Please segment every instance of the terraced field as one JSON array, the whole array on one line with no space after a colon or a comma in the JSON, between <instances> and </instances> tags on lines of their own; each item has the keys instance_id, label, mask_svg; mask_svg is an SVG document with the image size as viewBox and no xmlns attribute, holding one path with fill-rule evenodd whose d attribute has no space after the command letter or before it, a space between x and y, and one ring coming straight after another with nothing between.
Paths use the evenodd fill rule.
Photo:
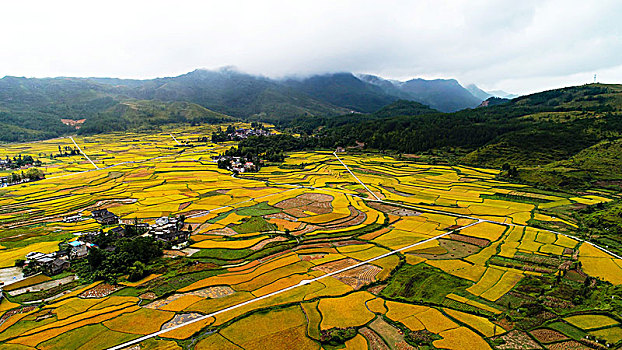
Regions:
<instances>
[{"instance_id":1,"label":"terraced field","mask_svg":"<svg viewBox=\"0 0 622 350\"><path fill-rule=\"evenodd\" d=\"M36 302L27 304L9 294L50 280L41 276L13 284L7 279L0 310L0 347L20 349L101 349L113 347L191 349L366 348L398 349L425 348L462 349L510 348L515 340L532 343L536 348L569 346L568 342L595 348L604 343L621 345L619 306L622 280L622 259L577 238L580 233L571 217L558 217L556 209L570 204L598 205L614 198L607 193L551 193L497 180L498 170L426 164L375 154L349 154L324 151L290 153L284 163L266 164L258 172L235 175L218 167L214 158L235 143L198 142L197 138L211 134L215 126L168 129L156 134L116 134L73 138L95 166L82 155L50 159L43 157L73 143L68 139L0 146L0 157L22 153L42 158L46 180L0 188L0 268L9 268L31 251L46 253L58 250L58 243L75 240L81 234L114 228L97 223L91 216L93 209L108 209L126 223L141 222L151 224L163 216L184 216L192 232L191 241L150 266L152 273L135 283L120 275L115 284L81 280L39 301L33 289L22 293ZM80 213L82 220L64 223L64 217Z\"/></svg>"}]
</instances>

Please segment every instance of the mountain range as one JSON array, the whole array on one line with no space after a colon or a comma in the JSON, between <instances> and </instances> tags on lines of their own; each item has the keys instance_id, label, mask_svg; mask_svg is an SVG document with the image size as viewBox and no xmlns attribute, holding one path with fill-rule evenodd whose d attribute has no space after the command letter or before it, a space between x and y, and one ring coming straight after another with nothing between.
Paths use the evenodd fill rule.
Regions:
<instances>
[{"instance_id":1,"label":"mountain range","mask_svg":"<svg viewBox=\"0 0 622 350\"><path fill-rule=\"evenodd\" d=\"M372 113L397 100L415 101L442 112L451 112L480 105L485 96L476 96L453 79L438 79L434 80L414 79L404 82L385 79L377 76L340 73L318 75L302 78L275 79L243 73L230 68L216 70L199 69L179 76L144 80L109 78L25 78L8 76L0 79L0 141L14 141L55 137L71 131L73 127L62 124L61 119L85 119L83 129L92 132L111 131L110 128L142 128L154 123L159 124L171 122L238 118L276 122L300 117L340 115L352 113ZM180 112L175 107L184 106Z\"/></svg>"},{"instance_id":2,"label":"mountain range","mask_svg":"<svg viewBox=\"0 0 622 350\"><path fill-rule=\"evenodd\" d=\"M474 96L479 99L483 100L487 100L491 97L494 97L506 99L512 99L520 96L519 95L511 94L501 90L485 91L480 88L474 84L469 84L464 88Z\"/></svg>"}]
</instances>

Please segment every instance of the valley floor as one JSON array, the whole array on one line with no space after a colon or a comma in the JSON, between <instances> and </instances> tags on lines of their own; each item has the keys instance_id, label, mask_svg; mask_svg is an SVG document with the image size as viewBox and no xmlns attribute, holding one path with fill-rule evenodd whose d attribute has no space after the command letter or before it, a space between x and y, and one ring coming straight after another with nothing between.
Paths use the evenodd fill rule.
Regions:
<instances>
[{"instance_id":1,"label":"valley floor","mask_svg":"<svg viewBox=\"0 0 622 350\"><path fill-rule=\"evenodd\" d=\"M216 157L235 143L216 144L196 141L215 130L214 126L171 128L154 134L121 133L0 146L0 157L29 154L42 160L46 179L0 188L0 268L8 269L30 252L53 253L61 242L74 241L87 232L109 232L117 225L102 225L92 218L93 210L106 208L124 223L153 223L160 217L184 217L192 232L188 247L164 250L164 257L146 266L151 273L135 283L120 275L114 283L79 279L53 290L38 291L37 286L74 275L72 269L55 276L38 275L19 281L6 279L0 309L0 342L3 348L28 349L180 349L294 349L407 349L568 348L593 348L622 343L622 259L610 251L577 238L577 227L570 217L558 215L554 209L569 205L595 205L612 201L612 195L595 191L578 195L537 191L527 186L499 181L496 170L458 166L428 165L377 154L352 154L321 151L289 153L284 163L268 164L255 173L233 174L217 167ZM74 142L81 149L78 155L53 158L45 157ZM79 214L79 221L67 222L66 217Z\"/></svg>"}]
</instances>

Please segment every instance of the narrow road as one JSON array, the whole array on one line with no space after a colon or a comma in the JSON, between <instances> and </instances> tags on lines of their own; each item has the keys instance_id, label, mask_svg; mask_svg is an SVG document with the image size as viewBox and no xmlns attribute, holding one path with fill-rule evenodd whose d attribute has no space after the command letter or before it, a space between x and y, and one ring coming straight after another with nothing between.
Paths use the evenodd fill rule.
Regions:
<instances>
[{"instance_id":1,"label":"narrow road","mask_svg":"<svg viewBox=\"0 0 622 350\"><path fill-rule=\"evenodd\" d=\"M69 137L82 154L96 169L100 169L85 153L75 141L72 136L69 136Z\"/></svg>"},{"instance_id":2,"label":"narrow road","mask_svg":"<svg viewBox=\"0 0 622 350\"><path fill-rule=\"evenodd\" d=\"M169 134L174 140L178 145L182 145L181 144L172 134L173 133Z\"/></svg>"},{"instance_id":3,"label":"narrow road","mask_svg":"<svg viewBox=\"0 0 622 350\"><path fill-rule=\"evenodd\" d=\"M465 226L430 238L389 252L342 269L308 280L304 280L295 285L290 286L262 296L225 308L164 330L158 331L113 347L108 350L118 350L141 342L150 338L155 337L176 329L204 320L222 313L230 311L256 302L297 288L338 274L358 267L386 257L398 253L443 237L455 232L478 224L483 221L476 222Z\"/></svg>"},{"instance_id":4,"label":"narrow road","mask_svg":"<svg viewBox=\"0 0 622 350\"><path fill-rule=\"evenodd\" d=\"M333 153L333 154L337 159L346 169L364 188L378 201L382 201L377 197L375 193L374 193L357 177L341 159L337 156L336 152Z\"/></svg>"}]
</instances>

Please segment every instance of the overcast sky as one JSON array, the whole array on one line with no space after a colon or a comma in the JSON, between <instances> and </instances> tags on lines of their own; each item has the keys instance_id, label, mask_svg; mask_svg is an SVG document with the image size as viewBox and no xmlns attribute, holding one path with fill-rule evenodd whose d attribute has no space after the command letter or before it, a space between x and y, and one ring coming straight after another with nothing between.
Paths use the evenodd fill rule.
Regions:
<instances>
[{"instance_id":1,"label":"overcast sky","mask_svg":"<svg viewBox=\"0 0 622 350\"><path fill-rule=\"evenodd\" d=\"M128 78L149 78L178 75L198 68L213 69L224 66L234 66L242 71L274 77L345 71L374 74L401 80L413 78L457 78L463 85L474 83L487 90L500 89L516 93L527 93L552 88L591 82L595 73L601 82L622 83L622 1L574 0L531 1L527 0L497 1L474 0L462 1L369 1L321 0L258 1L133 1L23 1L3 1L0 13L0 76L8 75L34 77L77 76L104 76Z\"/></svg>"}]
</instances>

